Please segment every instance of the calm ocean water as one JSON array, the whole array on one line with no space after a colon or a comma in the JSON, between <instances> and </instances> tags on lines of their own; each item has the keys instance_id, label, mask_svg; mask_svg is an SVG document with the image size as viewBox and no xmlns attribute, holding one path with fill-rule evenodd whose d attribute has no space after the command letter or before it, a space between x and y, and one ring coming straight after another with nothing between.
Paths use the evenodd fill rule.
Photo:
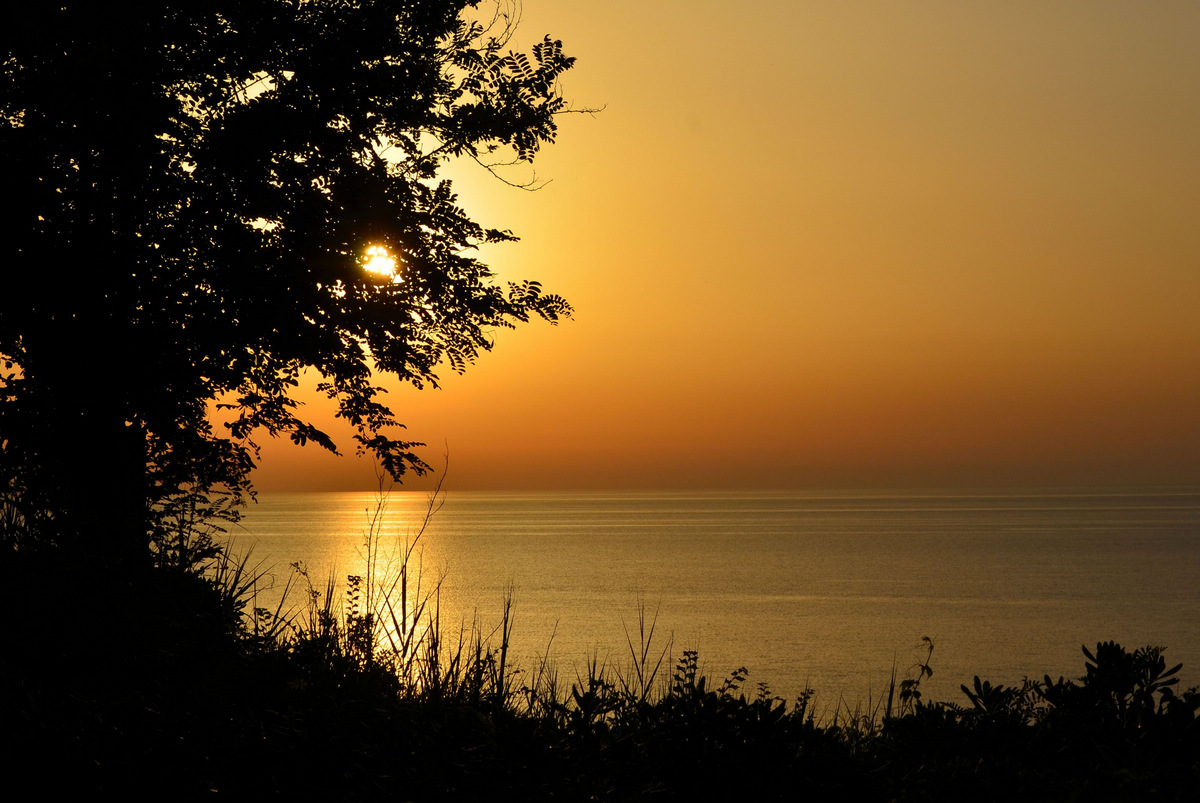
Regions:
<instances>
[{"instance_id":1,"label":"calm ocean water","mask_svg":"<svg viewBox=\"0 0 1200 803\"><path fill-rule=\"evenodd\" d=\"M958 686L974 676L1010 684L1027 676L1083 674L1081 645L1114 638L1128 648L1150 644L1166 646L1168 662L1184 662L1183 684L1200 685L1200 488L1159 488L1005 492L637 493L538 493L450 492L417 544L425 591L440 581L443 623L477 618L487 630L498 624L502 598L511 586L515 600L514 653L526 668L550 648L562 678L569 681L591 655L620 668L629 658L626 627L636 640L639 599L657 620L657 640L672 639L674 655L697 648L704 668L719 678L743 664L750 669L748 686L765 680L775 693L791 698L809 684L828 708L841 696L853 703L885 692L893 662L902 676L920 656L915 647L924 635L935 640L934 677L923 686L937 699L961 699ZM361 545L378 497L371 493L262 494L246 515L236 543L273 566L277 584L286 581L291 562L303 561L314 580L364 573ZM414 491L389 494L381 533L384 544L402 542L417 534L429 496Z\"/></svg>"}]
</instances>

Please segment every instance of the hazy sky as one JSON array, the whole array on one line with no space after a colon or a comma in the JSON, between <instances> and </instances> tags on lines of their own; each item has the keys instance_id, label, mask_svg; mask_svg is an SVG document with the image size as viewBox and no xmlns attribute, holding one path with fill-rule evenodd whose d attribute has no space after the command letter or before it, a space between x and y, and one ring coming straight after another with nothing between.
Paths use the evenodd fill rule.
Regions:
<instances>
[{"instance_id":1,"label":"hazy sky","mask_svg":"<svg viewBox=\"0 0 1200 803\"><path fill-rule=\"evenodd\" d=\"M576 107L605 107L601 114L562 117L559 142L537 159L537 174L551 183L532 193L511 189L477 169L456 171L462 203L485 224L514 230L523 240L486 254L504 279L535 278L576 305L575 321L497 332L495 349L460 377L447 370L441 391L396 389L389 401L435 465L448 447L450 488L699 488L1200 482L1200 4L1191 2L775 2L527 0L516 44L524 50L549 32L579 59L563 88ZM261 489L372 487L371 463L270 442L255 481ZM315 402L308 409L317 424L330 423L328 406Z\"/></svg>"}]
</instances>

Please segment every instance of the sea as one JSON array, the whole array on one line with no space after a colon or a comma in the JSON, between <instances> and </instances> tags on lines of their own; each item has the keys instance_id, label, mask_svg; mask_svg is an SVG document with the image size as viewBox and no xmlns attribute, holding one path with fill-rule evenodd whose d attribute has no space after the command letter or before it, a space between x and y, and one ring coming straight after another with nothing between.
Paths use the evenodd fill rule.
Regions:
<instances>
[{"instance_id":1,"label":"sea","mask_svg":"<svg viewBox=\"0 0 1200 803\"><path fill-rule=\"evenodd\" d=\"M1200 685L1200 487L1157 487L941 491L649 492L519 492L261 493L232 534L232 547L264 570L253 605L273 610L303 610L310 587L321 592L330 578L344 600L349 576L375 577L374 594L394 583L407 553L408 609L427 599L427 613L436 603L444 642L476 628L498 640L506 597L511 604L510 658L527 676L551 666L565 687L586 675L589 663L625 673L639 654L666 677L686 651L695 651L712 684L745 667L745 693L767 692L790 701L811 688L818 711L865 710L885 699L891 680L912 677L926 660L934 673L920 684L925 699L968 702L959 687L978 676L995 684L1084 675L1083 647L1114 639L1128 649L1163 646L1169 667L1182 661L1181 688Z\"/></svg>"}]
</instances>

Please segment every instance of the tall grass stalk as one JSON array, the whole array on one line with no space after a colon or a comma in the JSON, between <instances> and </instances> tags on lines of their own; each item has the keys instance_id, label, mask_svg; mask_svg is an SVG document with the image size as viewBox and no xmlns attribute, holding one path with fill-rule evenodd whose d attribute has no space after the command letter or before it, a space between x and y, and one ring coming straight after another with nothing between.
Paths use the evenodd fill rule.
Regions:
<instances>
[{"instance_id":1,"label":"tall grass stalk","mask_svg":"<svg viewBox=\"0 0 1200 803\"><path fill-rule=\"evenodd\" d=\"M628 627L623 625L630 654L630 664L627 673L616 672L618 680L625 695L636 702L646 702L655 690L655 683L663 664L667 660L673 645L673 639L669 638L655 659L654 642L658 619L659 609L655 610L653 617L647 622L644 600L639 599L637 604L638 624L638 638L636 646L629 632Z\"/></svg>"},{"instance_id":2,"label":"tall grass stalk","mask_svg":"<svg viewBox=\"0 0 1200 803\"><path fill-rule=\"evenodd\" d=\"M436 514L444 504L443 473L429 498L418 524L390 543L386 536L390 487L380 475L378 492L368 519L361 549L365 572L346 576L344 594L338 594L332 575L321 589L315 588L302 565L294 564L295 573L308 584L307 616L296 617L289 636L293 650L319 654L326 664L367 672L382 671L396 679L401 695L419 699L485 704L498 709L513 709L519 697L525 710L545 712L552 707L543 697L557 698L557 678L546 655L531 686L517 687L520 671L509 658L515 617L512 588L503 599L499 625L486 631L476 612L470 622L460 622L456 635L443 629L442 580L426 584L420 546Z\"/></svg>"}]
</instances>

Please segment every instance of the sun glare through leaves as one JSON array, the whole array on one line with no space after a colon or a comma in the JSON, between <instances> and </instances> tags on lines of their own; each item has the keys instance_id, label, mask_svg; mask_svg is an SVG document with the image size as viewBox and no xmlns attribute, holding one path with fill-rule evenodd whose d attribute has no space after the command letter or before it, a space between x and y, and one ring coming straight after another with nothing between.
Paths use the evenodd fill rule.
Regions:
<instances>
[{"instance_id":1,"label":"sun glare through leaves","mask_svg":"<svg viewBox=\"0 0 1200 803\"><path fill-rule=\"evenodd\" d=\"M400 280L397 274L397 261L384 246L369 246L365 252L363 263L364 270L381 277L389 278L395 282Z\"/></svg>"}]
</instances>

